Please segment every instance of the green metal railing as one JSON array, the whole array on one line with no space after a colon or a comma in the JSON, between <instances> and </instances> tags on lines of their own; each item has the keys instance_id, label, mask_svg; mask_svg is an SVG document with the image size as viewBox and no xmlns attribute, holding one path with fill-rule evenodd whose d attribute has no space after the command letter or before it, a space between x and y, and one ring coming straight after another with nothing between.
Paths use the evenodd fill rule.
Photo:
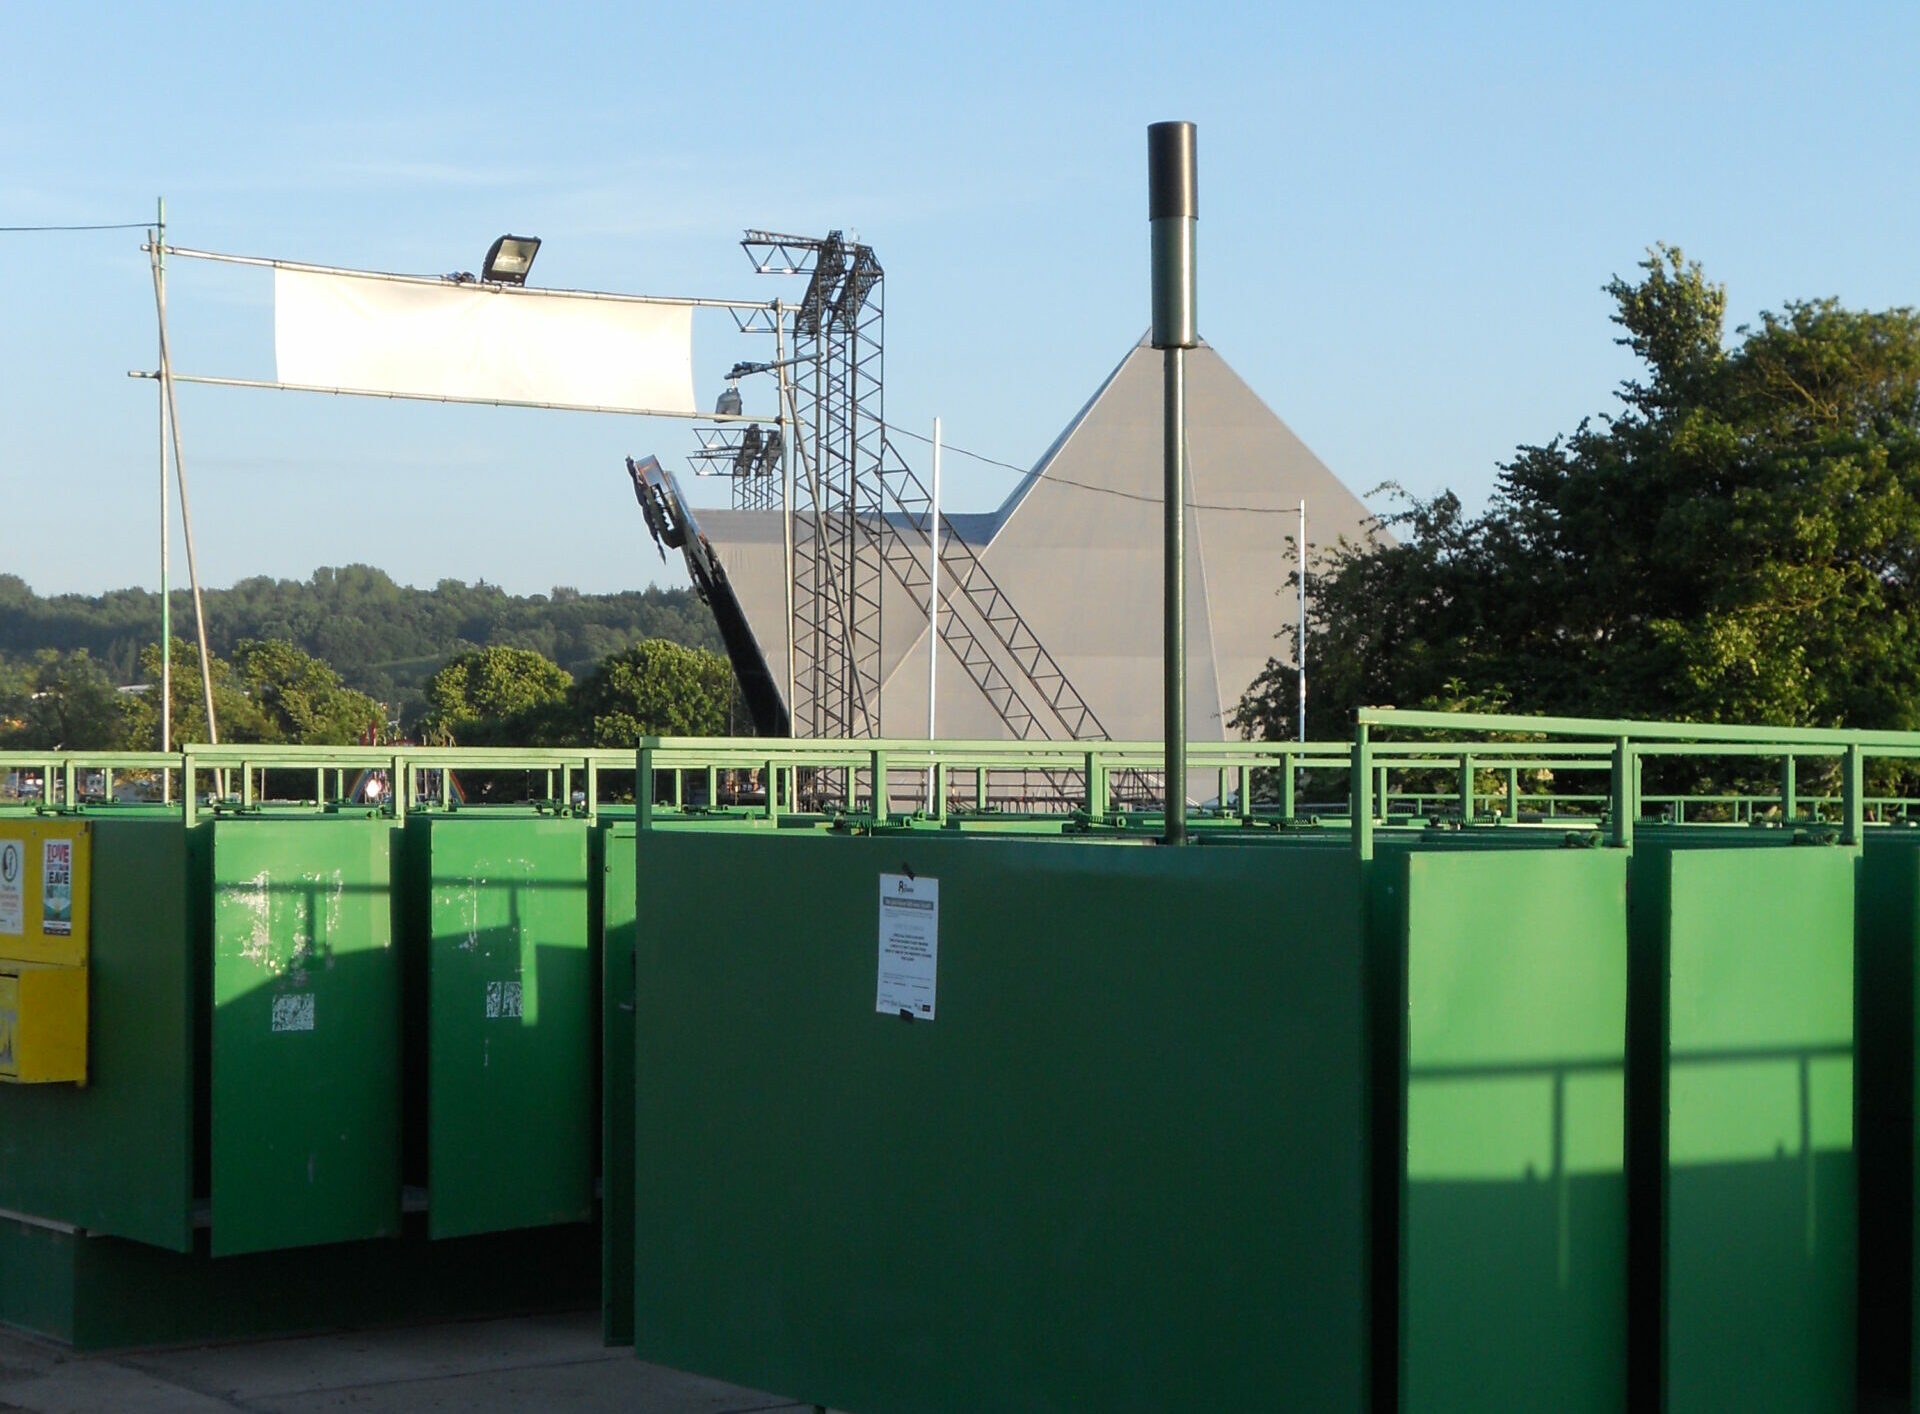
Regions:
<instances>
[{"instance_id":1,"label":"green metal railing","mask_svg":"<svg viewBox=\"0 0 1920 1414\"><path fill-rule=\"evenodd\" d=\"M1365 708L1356 713L1354 793L1357 847L1363 855L1371 853L1372 801L1360 768L1401 745L1374 740L1376 730L1529 737L1519 750L1577 750L1592 760L1607 754L1608 797L1604 820L1610 843L1629 848L1647 804L1657 804L1674 823L1685 823L1689 803L1727 809L1734 797L1645 796L1642 789L1644 764L1651 760L1766 760L1778 766L1777 794L1745 795L1744 818L1751 822L1758 800L1774 801L1781 823L1799 823L1803 805L1815 810L1808 823L1818 823L1834 797L1803 798L1797 789L1800 762L1817 759L1837 763L1842 784L1834 813L1842 844L1859 844L1871 816L1907 818L1917 802L1906 796L1868 798L1865 787L1867 760L1920 760L1920 733L1907 733L1491 715L1472 715ZM1515 752L1515 743L1488 741L1487 752ZM1448 749L1463 750L1456 740Z\"/></svg>"},{"instance_id":2,"label":"green metal railing","mask_svg":"<svg viewBox=\"0 0 1920 1414\"><path fill-rule=\"evenodd\" d=\"M408 812L504 804L596 818L604 806L630 804L644 829L663 819L724 811L773 819L801 816L886 820L910 816L944 824L955 817L1062 818L1115 824L1163 815L1161 742L840 740L645 738L636 749L189 745L176 753L0 752L0 810L111 809L130 782L143 782L142 805L169 805L191 823L204 811L371 809L404 819ZM1608 843L1629 847L1642 820L1687 825L1833 825L1844 843L1857 843L1868 825L1920 818L1920 798L1865 793L1868 762L1920 761L1920 734L1420 712L1365 708L1350 742L1205 742L1188 747L1189 780L1214 780L1214 796L1186 809L1197 819L1262 826L1314 823L1347 827L1361 856L1370 855L1376 830L1451 825L1603 830ZM1646 790L1647 763L1736 767L1751 780L1755 766L1771 767L1772 789ZM1800 789L1810 762L1837 791ZM461 799L461 787L482 782L478 799Z\"/></svg>"}]
</instances>

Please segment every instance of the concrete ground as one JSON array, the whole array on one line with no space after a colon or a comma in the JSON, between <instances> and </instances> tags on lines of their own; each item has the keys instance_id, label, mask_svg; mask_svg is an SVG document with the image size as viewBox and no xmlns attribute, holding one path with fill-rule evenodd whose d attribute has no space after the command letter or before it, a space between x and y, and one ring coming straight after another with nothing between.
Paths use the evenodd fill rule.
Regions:
<instances>
[{"instance_id":1,"label":"concrete ground","mask_svg":"<svg viewBox=\"0 0 1920 1414\"><path fill-rule=\"evenodd\" d=\"M80 1355L17 1333L0 1330L0 1411L61 1414L310 1414L341 1410L359 1414L498 1414L529 1409L585 1414L773 1414L813 1407L640 1362L629 1349L602 1346L599 1315L590 1311L109 1355Z\"/></svg>"}]
</instances>

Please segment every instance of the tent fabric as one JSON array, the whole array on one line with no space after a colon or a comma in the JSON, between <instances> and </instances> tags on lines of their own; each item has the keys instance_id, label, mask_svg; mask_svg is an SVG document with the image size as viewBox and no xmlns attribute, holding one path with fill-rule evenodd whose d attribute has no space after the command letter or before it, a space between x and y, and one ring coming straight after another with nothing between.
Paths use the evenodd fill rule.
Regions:
<instances>
[{"instance_id":1,"label":"tent fabric","mask_svg":"<svg viewBox=\"0 0 1920 1414\"><path fill-rule=\"evenodd\" d=\"M1161 626L1162 355L1143 340L1124 358L995 514L954 518L958 529L1114 740L1153 740L1162 733ZM1275 639L1295 616L1295 595L1285 586L1292 569L1297 503L1307 501L1310 550L1375 533L1369 511L1205 343L1187 354L1188 446L1188 726L1193 740L1226 739L1233 710L1271 655L1290 659L1290 644ZM702 510L701 525L730 578L771 664L784 664L786 633L779 511ZM882 731L888 736L922 736L927 728L926 610L888 576L882 592ZM1006 726L950 651L941 652L935 730L942 736L988 739L1009 735Z\"/></svg>"}]
</instances>

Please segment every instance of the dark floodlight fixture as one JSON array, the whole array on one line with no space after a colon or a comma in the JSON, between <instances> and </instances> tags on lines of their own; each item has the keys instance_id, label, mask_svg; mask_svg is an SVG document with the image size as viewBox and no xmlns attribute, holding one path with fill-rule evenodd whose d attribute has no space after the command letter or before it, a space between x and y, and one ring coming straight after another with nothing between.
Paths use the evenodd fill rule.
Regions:
<instances>
[{"instance_id":1,"label":"dark floodlight fixture","mask_svg":"<svg viewBox=\"0 0 1920 1414\"><path fill-rule=\"evenodd\" d=\"M743 406L742 396L734 379L738 376L737 372L729 375L728 386L719 394L714 412L718 416L738 416L742 414Z\"/></svg>"},{"instance_id":2,"label":"dark floodlight fixture","mask_svg":"<svg viewBox=\"0 0 1920 1414\"><path fill-rule=\"evenodd\" d=\"M749 426L736 453L732 471L735 476L744 476L754 474L762 457L764 432L757 422Z\"/></svg>"},{"instance_id":3,"label":"dark floodlight fixture","mask_svg":"<svg viewBox=\"0 0 1920 1414\"><path fill-rule=\"evenodd\" d=\"M844 322L851 322L859 313L874 285L878 283L882 273L880 265L870 248L857 246L854 260L835 303L835 317Z\"/></svg>"},{"instance_id":4,"label":"dark floodlight fixture","mask_svg":"<svg viewBox=\"0 0 1920 1414\"><path fill-rule=\"evenodd\" d=\"M480 278L484 282L523 286L541 243L539 238L509 235L498 237L488 251Z\"/></svg>"}]
</instances>

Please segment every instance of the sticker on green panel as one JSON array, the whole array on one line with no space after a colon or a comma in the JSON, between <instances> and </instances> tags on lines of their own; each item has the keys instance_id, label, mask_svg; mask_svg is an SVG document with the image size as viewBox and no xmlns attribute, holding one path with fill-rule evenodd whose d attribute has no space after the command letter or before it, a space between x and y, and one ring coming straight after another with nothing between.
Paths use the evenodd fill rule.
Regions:
<instances>
[{"instance_id":1,"label":"sticker on green panel","mask_svg":"<svg viewBox=\"0 0 1920 1414\"><path fill-rule=\"evenodd\" d=\"M881 874L879 894L877 1013L930 1021L935 1018L938 940L938 880L905 874Z\"/></svg>"}]
</instances>

